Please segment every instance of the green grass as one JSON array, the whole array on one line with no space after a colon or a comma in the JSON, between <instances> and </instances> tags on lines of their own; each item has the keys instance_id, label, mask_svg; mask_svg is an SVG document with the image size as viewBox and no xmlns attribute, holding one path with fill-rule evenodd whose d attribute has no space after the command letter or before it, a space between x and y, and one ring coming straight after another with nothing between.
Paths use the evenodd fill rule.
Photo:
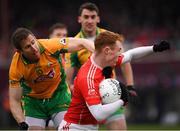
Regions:
<instances>
[{"instance_id":1,"label":"green grass","mask_svg":"<svg viewBox=\"0 0 180 131\"><path fill-rule=\"evenodd\" d=\"M170 126L155 124L134 124L130 125L129 123L128 128L128 130L180 130L180 125L176 125ZM106 130L105 126L101 126L100 129L101 130Z\"/></svg>"},{"instance_id":2,"label":"green grass","mask_svg":"<svg viewBox=\"0 0 180 131\"><path fill-rule=\"evenodd\" d=\"M135 124L137 125L133 124L135 125L129 125L128 128L130 130L180 130L180 125L172 126L163 125L155 124Z\"/></svg>"}]
</instances>

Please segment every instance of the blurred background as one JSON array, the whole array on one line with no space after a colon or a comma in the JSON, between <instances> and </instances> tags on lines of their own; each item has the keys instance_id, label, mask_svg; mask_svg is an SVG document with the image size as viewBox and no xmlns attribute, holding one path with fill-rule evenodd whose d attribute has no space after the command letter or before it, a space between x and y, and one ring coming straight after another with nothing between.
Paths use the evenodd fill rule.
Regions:
<instances>
[{"instance_id":1,"label":"blurred background","mask_svg":"<svg viewBox=\"0 0 180 131\"><path fill-rule=\"evenodd\" d=\"M163 39L165 39L171 42L172 50L165 53L152 55L140 61L136 61L132 63L133 71L134 73L135 85L138 90L140 98L140 104L137 106L129 105L126 111L128 124L131 129L137 129L138 125L140 129L162 129L176 129L180 129L180 103L180 55L180 20L178 0L119 0L96 0L89 2L94 2L99 7L100 11L101 22L98 26L108 30L120 33L125 36L125 44L128 50L129 49L139 46L147 45L151 45ZM65 23L68 26L69 36L74 36L80 30L80 26L77 21L78 9L81 4L89 1L85 0L53 0L49 1L39 0L33 0L29 1L23 0L0 0L0 129L16 129L17 125L10 112L8 100L8 75L9 67L14 50L12 45L10 43L10 37L13 31L18 27L27 27L39 38L48 38L48 30L51 25L57 22ZM119 78L121 79L121 74L119 74Z\"/></svg>"}]
</instances>

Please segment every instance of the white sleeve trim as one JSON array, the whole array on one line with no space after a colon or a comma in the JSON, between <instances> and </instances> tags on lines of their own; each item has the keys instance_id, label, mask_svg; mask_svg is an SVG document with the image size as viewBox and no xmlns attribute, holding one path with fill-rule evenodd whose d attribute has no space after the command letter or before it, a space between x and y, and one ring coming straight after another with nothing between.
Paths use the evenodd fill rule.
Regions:
<instances>
[{"instance_id":1,"label":"white sleeve trim","mask_svg":"<svg viewBox=\"0 0 180 131\"><path fill-rule=\"evenodd\" d=\"M100 104L90 106L89 107L87 103L87 105L91 113L97 121L100 121L106 119L108 117L120 108L124 103L121 99L117 101L109 104L104 105Z\"/></svg>"},{"instance_id":2,"label":"white sleeve trim","mask_svg":"<svg viewBox=\"0 0 180 131\"><path fill-rule=\"evenodd\" d=\"M122 60L122 63L130 62L132 60L141 58L145 56L153 53L153 46L145 46L147 47L143 46L145 47L140 47L132 49L129 50L121 54L124 56Z\"/></svg>"}]
</instances>

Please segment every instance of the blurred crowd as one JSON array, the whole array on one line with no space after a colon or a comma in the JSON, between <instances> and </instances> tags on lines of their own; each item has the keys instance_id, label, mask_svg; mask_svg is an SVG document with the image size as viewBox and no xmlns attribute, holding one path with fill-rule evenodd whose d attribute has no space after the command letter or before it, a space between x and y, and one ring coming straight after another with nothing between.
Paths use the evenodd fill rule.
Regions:
<instances>
[{"instance_id":1,"label":"blurred crowd","mask_svg":"<svg viewBox=\"0 0 180 131\"><path fill-rule=\"evenodd\" d=\"M131 0L121 1L114 0L112 1L106 1L100 0L95 2L100 9L100 13L101 21L100 26L104 27L109 30L115 31L124 35L126 39L125 43L127 43L130 47L137 45L146 45L159 41L157 40L166 39L171 41L176 49L180 49L179 42L180 30L179 32L180 24L180 18L178 14L178 6L175 1L168 1L164 2L163 0L154 1L156 0L146 0L146 3L142 0L130 1ZM88 0L70 1L56 1L46 2L41 0L34 2L28 2L21 0L17 4L15 0L0 0L5 3L6 8L0 5L7 10L2 10L1 17L6 19L5 22L0 22L2 30L5 25L8 30L0 33L8 33L8 39L12 32L18 27L22 26L26 27L30 29L38 36L42 38L48 38L48 28L53 24L57 22L65 23L68 27L69 31L69 36L74 36L79 30L80 26L77 22L78 8L80 4ZM11 54L9 51L12 47L11 47L9 39L4 41L3 34L1 34L0 44L1 54L0 56L1 64L6 66L6 62L9 62L8 59Z\"/></svg>"},{"instance_id":2,"label":"blurred crowd","mask_svg":"<svg viewBox=\"0 0 180 131\"><path fill-rule=\"evenodd\" d=\"M116 0L107 1L103 0L97 0L99 1L94 1L100 9L101 23L99 25L109 30L123 34L125 38L125 44L127 49L143 45L150 45L160 40L165 39L172 43L172 50L164 54L157 57L150 57L143 61L142 63L137 61L132 64L135 78L135 82L142 98L141 106L133 110L128 120L132 122L138 121L141 122L145 120L168 123L174 122L175 123L180 122L180 105L177 101L180 84L180 52L180 17L178 11L178 5L176 0L172 1L156 0L135 0L137 1L126 0L122 1ZM13 52L15 51L10 43L10 34L18 27L24 26L28 28L39 37L44 38L48 38L49 27L56 22L60 22L64 23L68 26L69 36L74 36L79 30L80 26L77 22L78 8L80 4L88 0L60 1L56 0L52 1L47 1L39 0L34 2L32 1L28 1L18 0L18 4L16 0L1 0L0 33L0 73L1 77L0 82L0 117L4 119L0 123L0 125L7 126L14 122L9 112L8 97L8 71ZM138 114L136 111L144 113L144 117L136 115L132 118L133 113ZM8 33L5 35L2 33ZM166 116L170 115L170 117Z\"/></svg>"}]
</instances>

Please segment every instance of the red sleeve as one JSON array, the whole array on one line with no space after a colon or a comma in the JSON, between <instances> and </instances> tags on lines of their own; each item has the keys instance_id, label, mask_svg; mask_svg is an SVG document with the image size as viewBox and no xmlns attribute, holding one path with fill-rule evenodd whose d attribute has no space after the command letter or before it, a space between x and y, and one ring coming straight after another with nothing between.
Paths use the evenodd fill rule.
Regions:
<instances>
[{"instance_id":1,"label":"red sleeve","mask_svg":"<svg viewBox=\"0 0 180 131\"><path fill-rule=\"evenodd\" d=\"M120 66L122 63L122 62L124 55L120 55L118 58L118 60L116 64L116 66Z\"/></svg>"},{"instance_id":2,"label":"red sleeve","mask_svg":"<svg viewBox=\"0 0 180 131\"><path fill-rule=\"evenodd\" d=\"M101 103L101 99L99 93L99 83L95 83L95 80L91 78L84 77L84 78L80 80L78 85L79 85L81 92L83 96L83 97L88 104L89 106L97 104L100 104ZM76 82L78 82L77 80Z\"/></svg>"}]
</instances>

